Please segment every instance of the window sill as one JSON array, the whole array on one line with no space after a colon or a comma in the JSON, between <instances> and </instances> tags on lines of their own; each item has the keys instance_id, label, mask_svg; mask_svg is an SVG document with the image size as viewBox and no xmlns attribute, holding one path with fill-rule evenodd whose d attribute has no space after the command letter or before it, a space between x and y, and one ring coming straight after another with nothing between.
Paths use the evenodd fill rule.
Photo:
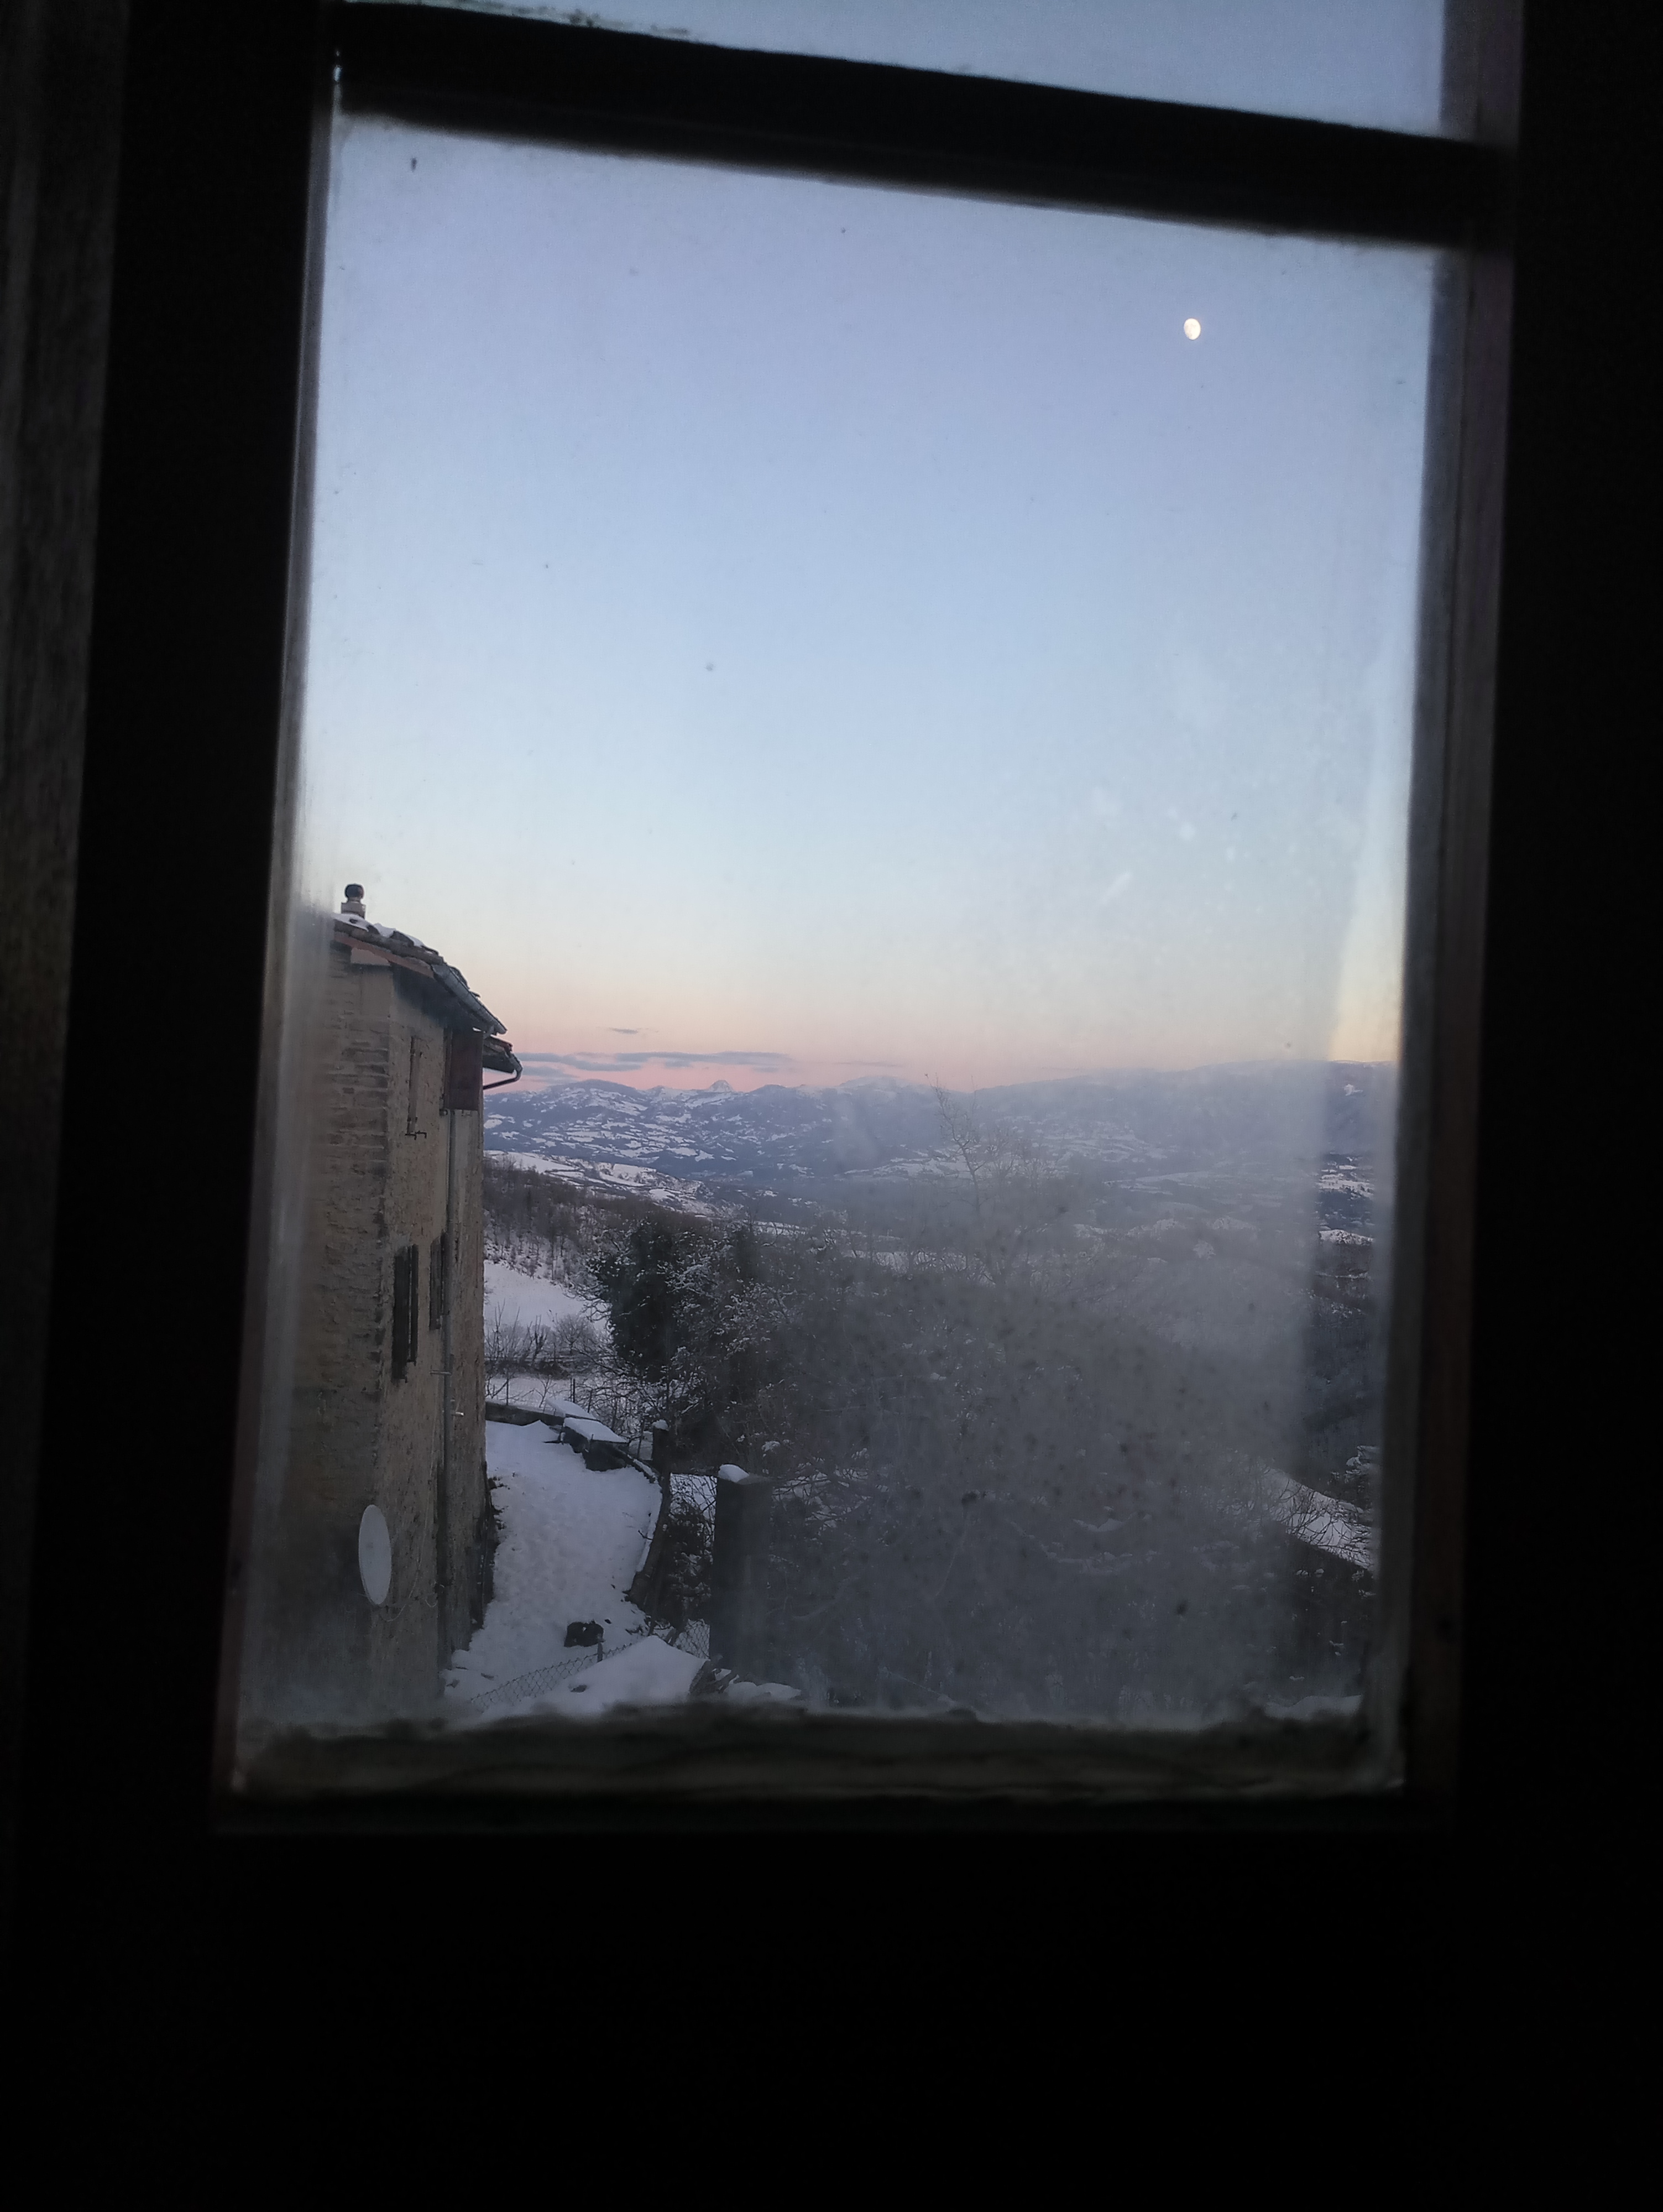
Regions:
<instances>
[{"instance_id":1,"label":"window sill","mask_svg":"<svg viewBox=\"0 0 1663 2212\"><path fill-rule=\"evenodd\" d=\"M1159 1818L1252 1808L1292 1815L1403 1805L1372 1732L1363 1719L1295 1721L1255 1717L1191 1730L1126 1729L1080 1723L844 1714L703 1704L622 1713L603 1725L558 1719L518 1719L466 1730L439 1722L397 1723L379 1730L287 1729L252 1747L234 1773L222 1818L229 1831L379 1826L677 1825L689 1816L813 1821L865 1807L889 1824L897 1814L1005 1819L1134 1812Z\"/></svg>"}]
</instances>

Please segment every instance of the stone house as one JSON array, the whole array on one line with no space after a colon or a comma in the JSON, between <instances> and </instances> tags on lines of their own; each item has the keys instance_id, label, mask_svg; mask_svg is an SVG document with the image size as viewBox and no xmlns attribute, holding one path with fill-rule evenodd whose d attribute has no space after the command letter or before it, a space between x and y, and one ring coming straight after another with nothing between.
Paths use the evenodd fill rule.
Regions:
<instances>
[{"instance_id":1,"label":"stone house","mask_svg":"<svg viewBox=\"0 0 1663 2212\"><path fill-rule=\"evenodd\" d=\"M326 972L308 1010L294 1231L293 1328L280 1484L267 1484L265 1590L250 1691L253 1708L273 1718L365 1718L432 1710L442 1670L482 1619L489 1589L493 1522L485 1474L482 1091L521 1073L500 1022L439 953L414 936L368 921L361 886L354 884L327 931Z\"/></svg>"}]
</instances>

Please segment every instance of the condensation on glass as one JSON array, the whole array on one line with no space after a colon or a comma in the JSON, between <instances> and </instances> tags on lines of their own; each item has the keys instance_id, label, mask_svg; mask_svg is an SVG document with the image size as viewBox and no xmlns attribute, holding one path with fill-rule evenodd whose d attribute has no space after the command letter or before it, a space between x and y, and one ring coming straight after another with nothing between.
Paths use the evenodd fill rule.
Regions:
<instances>
[{"instance_id":1,"label":"condensation on glass","mask_svg":"<svg viewBox=\"0 0 1663 2212\"><path fill-rule=\"evenodd\" d=\"M613 0L602 10L575 9L549 0L460 0L464 7L756 51L813 55L1427 134L1469 135L1459 85L1447 83L1445 0Z\"/></svg>"},{"instance_id":2,"label":"condensation on glass","mask_svg":"<svg viewBox=\"0 0 1663 2212\"><path fill-rule=\"evenodd\" d=\"M1434 256L506 144L355 121L336 133L322 324L304 749L254 1509L240 1695L246 1742L282 1724L442 1717L461 1729L700 1702L1190 1727L1229 1714L1351 1711L1378 1650L1381 1454L1420 500Z\"/></svg>"}]
</instances>

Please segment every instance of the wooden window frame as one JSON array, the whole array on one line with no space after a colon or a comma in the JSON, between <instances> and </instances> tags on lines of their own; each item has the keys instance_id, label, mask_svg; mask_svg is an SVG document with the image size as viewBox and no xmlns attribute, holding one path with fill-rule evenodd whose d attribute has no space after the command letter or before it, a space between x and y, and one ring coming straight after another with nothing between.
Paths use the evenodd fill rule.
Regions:
<instances>
[{"instance_id":1,"label":"wooden window frame","mask_svg":"<svg viewBox=\"0 0 1663 2212\"><path fill-rule=\"evenodd\" d=\"M1405 1590L1405 1787L1392 1796L1317 1802L1071 1806L1076 1820L1253 1826L1268 1818L1348 1827L1447 1820L1457 1802L1474 1271L1491 746L1503 562L1514 173L1505 87L1519 46L1516 9L1478 8L1478 143L1465 143L793 57L743 55L550 25L394 8L252 7L235 26L210 9L140 3L128 52L94 586L89 603L80 900L69 968L63 1130L69 1158L111 1041L140 1054L149 1024L104 953L123 900L147 942L183 942L197 893L193 854L212 851L216 875L213 930L195 935L215 1015L220 1123L195 1162L216 1200L203 1242L253 1290L221 1340L247 1357L272 1234L260 1163L275 1073L262 1048L285 988L281 825L293 800L294 732L283 720L304 643L297 620L309 498L308 347L315 341L318 239L335 66L351 105L440 125L1068 205L1460 247L1466 275L1441 304L1417 728L1405 1124L1420 1174L1402 1178L1399 1234L1405 1282L1393 1349L1392 1419L1412 1446L1417 1484L1387 1537L1387 1571ZM250 1458L258 1407L224 1358L197 1402L208 1434L176 1627L178 1725L149 1767L157 1802L205 1808L224 1587L240 1572L231 1528L234 1465ZM32 1586L21 1598L29 1693L16 1718L21 1774L39 1804L85 1803L69 1778L86 1682L61 1660L60 1498L29 1466ZM874 1798L871 1823L1054 1820L1059 1808L994 1791L944 1808ZM376 1815L392 1826L561 1825L558 1809L398 1802ZM60 1260L43 1370L46 1403L72 1372L73 1309ZM86 1228L86 1203L66 1189L57 1203L57 1251L66 1258ZM161 826L146 888L124 845L140 813ZM90 1561L112 1593L131 1556L112 1532ZM164 1364L167 1323L158 1315L129 1347L135 1363ZM651 1826L661 1811L646 1797L606 1815ZM340 1813L323 1806L294 1817L327 1830ZM782 1817L763 1786L750 1814Z\"/></svg>"}]
</instances>

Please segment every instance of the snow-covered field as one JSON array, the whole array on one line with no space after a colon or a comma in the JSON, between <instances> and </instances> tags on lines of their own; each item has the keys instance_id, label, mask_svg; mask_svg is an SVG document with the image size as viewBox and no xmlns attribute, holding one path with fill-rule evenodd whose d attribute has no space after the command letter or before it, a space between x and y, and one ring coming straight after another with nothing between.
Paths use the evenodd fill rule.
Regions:
<instances>
[{"instance_id":1,"label":"snow-covered field","mask_svg":"<svg viewBox=\"0 0 1663 2212\"><path fill-rule=\"evenodd\" d=\"M564 1285L524 1273L506 1261L487 1259L484 1263L485 1326L488 1336L496 1321L509 1328L572 1322L586 1319L588 1310L581 1294Z\"/></svg>"},{"instance_id":2,"label":"snow-covered field","mask_svg":"<svg viewBox=\"0 0 1663 2212\"><path fill-rule=\"evenodd\" d=\"M564 1285L524 1273L506 1261L489 1260L484 1262L484 1320L488 1346L499 1328L507 1333L539 1326L549 1328L592 1318L580 1294ZM506 1376L498 1373L489 1377L488 1395L494 1401L538 1411L561 1411L570 1379L557 1379L544 1374L522 1373Z\"/></svg>"},{"instance_id":3,"label":"snow-covered field","mask_svg":"<svg viewBox=\"0 0 1663 2212\"><path fill-rule=\"evenodd\" d=\"M595 1473L545 1425L488 1423L487 1461L503 1527L495 1560L495 1595L468 1648L455 1654L444 1686L445 1709L459 1720L474 1717L470 1700L528 1674L575 1660L574 1673L539 1694L491 1705L484 1718L556 1709L583 1716L616 1705L683 1698L701 1662L697 1654L677 1650L648 1633L645 1616L625 1598L653 1532L660 1495L656 1483L634 1468ZM574 1621L599 1622L604 1641L594 1655L563 1645L567 1626Z\"/></svg>"},{"instance_id":4,"label":"snow-covered field","mask_svg":"<svg viewBox=\"0 0 1663 2212\"><path fill-rule=\"evenodd\" d=\"M698 1196L699 1185L689 1179L657 1172L653 1168L626 1161L592 1160L574 1156L500 1150L492 1146L489 1157L509 1166L550 1175L586 1188L642 1196L672 1209L705 1217L713 1216L719 1209ZM701 1153L697 1158L708 1159L712 1155Z\"/></svg>"}]
</instances>

